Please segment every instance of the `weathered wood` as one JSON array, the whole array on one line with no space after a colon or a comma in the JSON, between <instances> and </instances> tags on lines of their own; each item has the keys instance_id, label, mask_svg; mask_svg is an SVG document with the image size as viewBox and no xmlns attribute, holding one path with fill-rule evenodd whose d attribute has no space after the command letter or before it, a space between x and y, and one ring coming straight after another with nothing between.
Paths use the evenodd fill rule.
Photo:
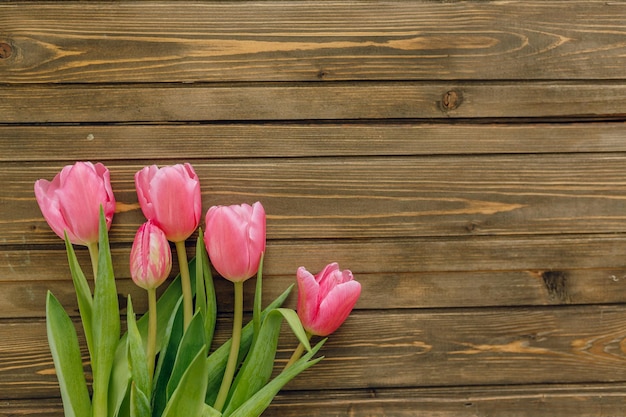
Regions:
<instances>
[{"instance_id":1,"label":"weathered wood","mask_svg":"<svg viewBox=\"0 0 626 417\"><path fill-rule=\"evenodd\" d=\"M329 340L321 353L327 358L288 385L288 389L349 389L411 387L551 383L557 373L559 383L585 383L622 381L626 367L623 346L626 335L625 306L578 306L555 308L524 308L426 311L412 310L401 312L360 311L353 314ZM44 321L0 322L0 338L4 341L0 349L0 392L8 399L24 398L26 386L30 398L50 398L57 394L56 380L46 341ZM286 333L282 338L277 360L278 366L285 363L296 344L294 337ZM231 326L230 320L220 321L216 344L223 342Z\"/></svg>"},{"instance_id":2,"label":"weathered wood","mask_svg":"<svg viewBox=\"0 0 626 417\"><path fill-rule=\"evenodd\" d=\"M465 272L356 274L356 278L363 286L364 290L357 304L357 309L377 309L469 307L495 307L554 305L582 305L626 302L626 269L603 269L599 270L544 270L522 271ZM72 282L66 281L21 281L0 283L0 318L40 318L45 316L45 302L47 290L51 290L74 317L79 314ZM120 305L125 308L127 295L131 293L135 311L139 313L145 312L147 307L147 295L127 278L118 278L117 283ZM295 282L295 273L288 276L266 275L265 301L273 299ZM232 286L216 276L215 280L220 313L232 312ZM251 309L254 288L252 283L245 287L245 309ZM297 292L296 288L284 306L296 309Z\"/></svg>"},{"instance_id":3,"label":"weathered wood","mask_svg":"<svg viewBox=\"0 0 626 417\"><path fill-rule=\"evenodd\" d=\"M626 232L624 212L626 185L622 179L626 158L621 154L540 155L426 158L422 157L280 159L259 160L197 161L194 166L200 178L205 209L212 205L262 201L268 214L268 238L352 238L567 233ZM0 181L8 185L0 190L0 200L7 208L0 231L4 244L58 244L59 240L44 221L34 200L33 185L38 178L52 178L60 169L62 164L39 164L31 166L18 164L0 166ZM112 231L117 242L132 242L137 228L144 220L137 203L133 175L143 166L110 164L113 188L120 203Z\"/></svg>"},{"instance_id":4,"label":"weathered wood","mask_svg":"<svg viewBox=\"0 0 626 417\"><path fill-rule=\"evenodd\" d=\"M265 299L273 299L294 282L296 267L303 265L313 272L318 272L327 262L338 261L341 267L352 269L364 289L357 308L372 309L470 307L576 304L626 303L626 271L622 257L626 250L626 237L605 235L561 238L557 247L553 237L433 240L425 239L392 241L269 243L265 267ZM50 289L75 316L77 307L65 255L61 250L0 251L6 263L0 265L0 318L23 317L44 317L45 292ZM131 293L138 311L145 311L145 293L137 289L130 280L128 269L129 248L114 248L113 255L120 299ZM221 311L231 311L232 288L216 276L216 282ZM89 272L89 261L86 251L77 249L82 266ZM247 286L247 299L251 306L253 286ZM295 307L294 295L287 305Z\"/></svg>"},{"instance_id":5,"label":"weathered wood","mask_svg":"<svg viewBox=\"0 0 626 417\"><path fill-rule=\"evenodd\" d=\"M532 117L561 118L622 117L626 112L626 85L622 82L602 83L598 82L578 83L567 82L507 83L394 83L347 83L275 85L176 85L164 86L144 85L110 86L11 86L0 89L0 123L40 123L169 122L267 120L407 119L492 118L528 118Z\"/></svg>"},{"instance_id":6,"label":"weathered wood","mask_svg":"<svg viewBox=\"0 0 626 417\"><path fill-rule=\"evenodd\" d=\"M0 79L8 83L160 82L239 81L397 80L450 79L499 80L522 79L623 79L621 68L626 66L624 42L626 5L620 2L590 1L433 2L429 1L346 2L327 1L322 8L316 1L229 2L95 2L67 4L11 1L0 6L1 41L9 45L0 64Z\"/></svg>"},{"instance_id":7,"label":"weathered wood","mask_svg":"<svg viewBox=\"0 0 626 417\"><path fill-rule=\"evenodd\" d=\"M51 289L78 323L77 307L62 242L46 225L33 198L33 182L50 177L74 160L102 161L110 167L118 206L110 236L120 301L131 292L139 314L146 310L145 294L131 282L128 271L130 243L143 217L137 204L132 175L144 165L192 161L200 177L205 211L210 205L262 201L269 215L264 294L266 302L294 282L296 268L302 264L314 273L332 260L352 270L364 289L355 311L322 350L327 359L288 385L264 416L494 416L623 416L626 402L626 169L626 76L626 2L584 1L312 1L219 2L215 1L76 2L11 0L0 3L0 404L0 416L60 417L63 413L45 332L45 292ZM216 277L219 304L218 343L229 335L232 301L230 284ZM278 363L284 364L296 342L287 331L281 336ZM244 294L248 319L253 287L251 281ZM78 247L80 262L90 271L87 251ZM295 293L285 305L295 307Z\"/></svg>"},{"instance_id":8,"label":"weathered wood","mask_svg":"<svg viewBox=\"0 0 626 417\"><path fill-rule=\"evenodd\" d=\"M302 416L304 411L309 416L347 417L357 415L371 415L391 417L412 417L418 415L434 415L444 417L468 417L478 415L491 416L512 415L518 417L565 417L589 415L621 415L626 401L626 387L622 384L577 385L549 386L543 385L521 386L462 387L442 388L345 390L320 392L311 391L282 391L262 416L267 417L291 417ZM0 403L0 417L16 416L59 417L63 415L61 402L57 399L39 399L35 400L8 400Z\"/></svg>"},{"instance_id":9,"label":"weathered wood","mask_svg":"<svg viewBox=\"0 0 626 417\"><path fill-rule=\"evenodd\" d=\"M177 160L230 158L372 156L387 155L392 156L470 154L519 154L609 152L626 152L626 143L623 139L626 131L626 124L599 122L595 123L487 124L442 124L380 121L376 123L327 124L323 123L295 124L268 123L264 124L211 124L201 125L187 124L100 126L0 126L0 162L39 161L47 164L52 161L65 163L97 157L101 160L122 160L133 154L140 155L143 160Z\"/></svg>"}]
</instances>

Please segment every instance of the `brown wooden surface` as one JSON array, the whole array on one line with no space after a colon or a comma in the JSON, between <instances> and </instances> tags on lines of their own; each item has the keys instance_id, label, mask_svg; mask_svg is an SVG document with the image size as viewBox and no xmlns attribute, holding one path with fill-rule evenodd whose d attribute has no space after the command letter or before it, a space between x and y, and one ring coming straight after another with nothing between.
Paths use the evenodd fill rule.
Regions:
<instances>
[{"instance_id":1,"label":"brown wooden surface","mask_svg":"<svg viewBox=\"0 0 626 417\"><path fill-rule=\"evenodd\" d=\"M264 416L303 416L620 416L626 411L626 1L349 1L164 2L7 1L0 3L0 355L0 416L60 417L63 413L45 333L44 295L50 288L76 320L77 309L62 242L49 230L34 200L33 182L51 176L74 160L98 160L109 166L118 203L111 236L120 297L131 293L140 312L145 311L145 295L133 285L128 272L130 242L143 219L134 193L133 174L144 165L192 161L201 179L204 206L261 200L268 211L268 253L265 266L265 298L272 298L293 282L296 268L302 264L315 272L332 260L352 270L364 289L354 313L322 350L326 358L284 389ZM216 281L221 314L219 340L226 336L232 306L228 284ZM284 335L278 360L284 363L295 341ZM250 307L253 285L246 286L246 306ZM88 254L79 248L79 259L87 266Z\"/></svg>"}]
</instances>

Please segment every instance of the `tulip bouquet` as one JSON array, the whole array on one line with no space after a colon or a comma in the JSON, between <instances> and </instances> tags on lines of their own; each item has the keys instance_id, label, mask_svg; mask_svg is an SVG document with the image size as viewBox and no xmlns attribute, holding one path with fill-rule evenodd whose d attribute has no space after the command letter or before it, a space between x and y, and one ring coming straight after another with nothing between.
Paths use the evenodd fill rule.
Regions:
<instances>
[{"instance_id":1,"label":"tulip bouquet","mask_svg":"<svg viewBox=\"0 0 626 417\"><path fill-rule=\"evenodd\" d=\"M259 416L286 383L323 358L317 355L326 338L311 346L311 336L327 336L338 328L349 315L362 289L349 270L342 271L334 262L314 276L301 266L295 274L298 290L297 311L281 307L293 285L263 309L261 295L263 259L266 247L266 215L261 203L211 207L206 213L204 233L199 227L202 213L199 178L190 164L163 167L149 166L136 173L135 182L140 207L147 220L137 231L130 253L130 274L136 284L148 292L148 312L136 318L130 294L127 300L126 331L122 332L122 325L108 236L116 205L108 169L100 163L78 162L64 168L52 181L38 180L35 184L35 195L44 217L54 232L65 240L70 270L76 293L93 382L88 385L76 327L59 301L49 291L46 303L47 332L66 417L211 417L216 416L249 417ZM220 346L212 346L218 307L212 277L213 268L222 277L232 282L234 289L233 336ZM300 343L283 369L275 369L278 338L284 320ZM243 284L255 274L256 282L252 319L243 326ZM94 276L91 284L81 268L73 245L87 246ZM168 279L172 268L172 246L176 252L180 271L158 298L155 290ZM185 242L197 231L195 257L188 263Z\"/></svg>"}]
</instances>

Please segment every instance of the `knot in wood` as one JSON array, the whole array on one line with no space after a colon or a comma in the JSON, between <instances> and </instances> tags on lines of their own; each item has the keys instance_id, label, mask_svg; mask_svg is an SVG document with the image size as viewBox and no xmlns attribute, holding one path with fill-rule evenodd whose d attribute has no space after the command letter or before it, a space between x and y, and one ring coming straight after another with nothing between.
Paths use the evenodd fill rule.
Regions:
<instances>
[{"instance_id":1,"label":"knot in wood","mask_svg":"<svg viewBox=\"0 0 626 417\"><path fill-rule=\"evenodd\" d=\"M450 90L443 94L441 101L441 107L443 111L450 111L455 109L459 107L463 101L463 97L461 92L456 90Z\"/></svg>"},{"instance_id":2,"label":"knot in wood","mask_svg":"<svg viewBox=\"0 0 626 417\"><path fill-rule=\"evenodd\" d=\"M13 52L13 49L11 45L5 42L0 42L0 59L6 59L10 58Z\"/></svg>"}]
</instances>

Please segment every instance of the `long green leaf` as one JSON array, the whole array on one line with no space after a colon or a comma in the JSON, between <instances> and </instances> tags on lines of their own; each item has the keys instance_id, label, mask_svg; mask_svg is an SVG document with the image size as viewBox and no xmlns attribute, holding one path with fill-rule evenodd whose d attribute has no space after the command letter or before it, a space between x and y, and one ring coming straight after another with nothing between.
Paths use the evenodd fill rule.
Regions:
<instances>
[{"instance_id":1,"label":"long green leaf","mask_svg":"<svg viewBox=\"0 0 626 417\"><path fill-rule=\"evenodd\" d=\"M231 339L229 339L211 354L208 359L209 369L209 380L205 400L207 404L214 404L220 387L228 357L230 351ZM240 361L246 355L252 343L253 335L253 325L251 321L245 325L242 330L241 341L239 353ZM261 315L261 321L271 311L281 306L289 295L294 286L293 284L264 309Z\"/></svg>"},{"instance_id":2,"label":"long green leaf","mask_svg":"<svg viewBox=\"0 0 626 417\"><path fill-rule=\"evenodd\" d=\"M87 343L88 349L91 356L93 353L92 319L93 301L92 293L85 276L78 261L73 247L65 232L65 243L69 266L77 298L83 329Z\"/></svg>"},{"instance_id":3,"label":"long green leaf","mask_svg":"<svg viewBox=\"0 0 626 417\"><path fill-rule=\"evenodd\" d=\"M200 312L204 317L206 314L207 306L207 302L204 279L195 279L196 288L195 307L194 314ZM204 245L202 241L202 230L203 229L199 228L197 241L196 244L196 253L195 260L201 259L202 248ZM203 277L203 269L202 262L196 262L195 269L196 278Z\"/></svg>"},{"instance_id":4,"label":"long green leaf","mask_svg":"<svg viewBox=\"0 0 626 417\"><path fill-rule=\"evenodd\" d=\"M192 319L187 329L183 335L168 384L166 392L168 399L176 389L180 382L184 374L190 365L198 351L203 346L207 346L204 342L204 335L203 318L201 314L197 313ZM205 357L208 354L205 351Z\"/></svg>"},{"instance_id":5,"label":"long green leaf","mask_svg":"<svg viewBox=\"0 0 626 417\"><path fill-rule=\"evenodd\" d=\"M199 247L199 256L195 257L201 261L199 263L202 267L202 275L204 279L204 286L206 301L206 312L204 325L205 331L205 338L209 351L212 343L215 330L217 315L217 302L212 273L211 272L210 261L203 242L199 236L198 241Z\"/></svg>"},{"instance_id":6,"label":"long green leaf","mask_svg":"<svg viewBox=\"0 0 626 417\"><path fill-rule=\"evenodd\" d=\"M126 359L126 339L127 335L125 334L120 341L116 349L114 367L112 371L111 381L109 395L109 417L128 417L122 411L122 405L128 400L130 377L130 371ZM159 298L157 302L157 354L167 342L166 333L170 319L176 312L180 301L182 297L182 291L180 279L179 273ZM137 322L137 326L143 339L147 339L148 327L148 315L143 315ZM189 265L192 288L195 292L195 260L191 260Z\"/></svg>"},{"instance_id":7,"label":"long green leaf","mask_svg":"<svg viewBox=\"0 0 626 417\"><path fill-rule=\"evenodd\" d=\"M307 350L311 351L309 340L296 312L292 309L278 308L269 312L263 322L256 340L251 347L251 351L246 358L233 384L228 405L223 413L226 417L250 398L268 382L272 373L277 345L283 318L287 321L299 340Z\"/></svg>"},{"instance_id":8,"label":"long green leaf","mask_svg":"<svg viewBox=\"0 0 626 417\"><path fill-rule=\"evenodd\" d=\"M131 385L130 410L130 417L150 417L151 413L150 406L150 402L148 398L144 392L140 390L134 382Z\"/></svg>"},{"instance_id":9,"label":"long green leaf","mask_svg":"<svg viewBox=\"0 0 626 417\"><path fill-rule=\"evenodd\" d=\"M308 337L297 314L295 310L284 308L279 308L275 310L282 314L300 343L302 343L308 352L311 348Z\"/></svg>"},{"instance_id":10,"label":"long green leaf","mask_svg":"<svg viewBox=\"0 0 626 417\"><path fill-rule=\"evenodd\" d=\"M128 358L132 379L136 389L142 393L148 399L151 392L149 372L147 362L147 357L142 338L137 327L131 296L128 294L127 316L128 336L127 340L128 348Z\"/></svg>"},{"instance_id":11,"label":"long green leaf","mask_svg":"<svg viewBox=\"0 0 626 417\"><path fill-rule=\"evenodd\" d=\"M93 376L93 395L94 417L107 415L109 381L118 343L120 336L120 324L119 307L106 224L102 207L100 211L99 250L98 270L94 293L93 310L98 313L92 316L92 325L94 354L92 358Z\"/></svg>"},{"instance_id":12,"label":"long green leaf","mask_svg":"<svg viewBox=\"0 0 626 417\"><path fill-rule=\"evenodd\" d=\"M76 331L72 322L64 309L52 293L48 291L46 303L47 332L49 345L52 355L59 384L66 417L85 417L90 415L91 404L84 374L83 365Z\"/></svg>"},{"instance_id":13,"label":"long green leaf","mask_svg":"<svg viewBox=\"0 0 626 417\"><path fill-rule=\"evenodd\" d=\"M202 346L201 348L188 367L167 405L163 413L162 417L189 417L200 416L204 413L205 405L204 400L208 375L208 369L206 357L207 346Z\"/></svg>"},{"instance_id":14,"label":"long green leaf","mask_svg":"<svg viewBox=\"0 0 626 417\"><path fill-rule=\"evenodd\" d=\"M176 356L183 334L183 329L184 325L183 320L182 295L179 300L175 314L173 314L168 323L165 336L166 343L160 353L155 374L155 381L153 391L153 417L160 417L167 403L167 387L174 364Z\"/></svg>"},{"instance_id":15,"label":"long green leaf","mask_svg":"<svg viewBox=\"0 0 626 417\"><path fill-rule=\"evenodd\" d=\"M232 413L231 412L230 417L259 417L268 406L276 395L289 381L302 372L320 361L324 357L320 357L312 360L311 359L320 349L327 339L323 339L313 349L297 361L290 367L282 372L275 378L258 391L250 398Z\"/></svg>"}]
</instances>

